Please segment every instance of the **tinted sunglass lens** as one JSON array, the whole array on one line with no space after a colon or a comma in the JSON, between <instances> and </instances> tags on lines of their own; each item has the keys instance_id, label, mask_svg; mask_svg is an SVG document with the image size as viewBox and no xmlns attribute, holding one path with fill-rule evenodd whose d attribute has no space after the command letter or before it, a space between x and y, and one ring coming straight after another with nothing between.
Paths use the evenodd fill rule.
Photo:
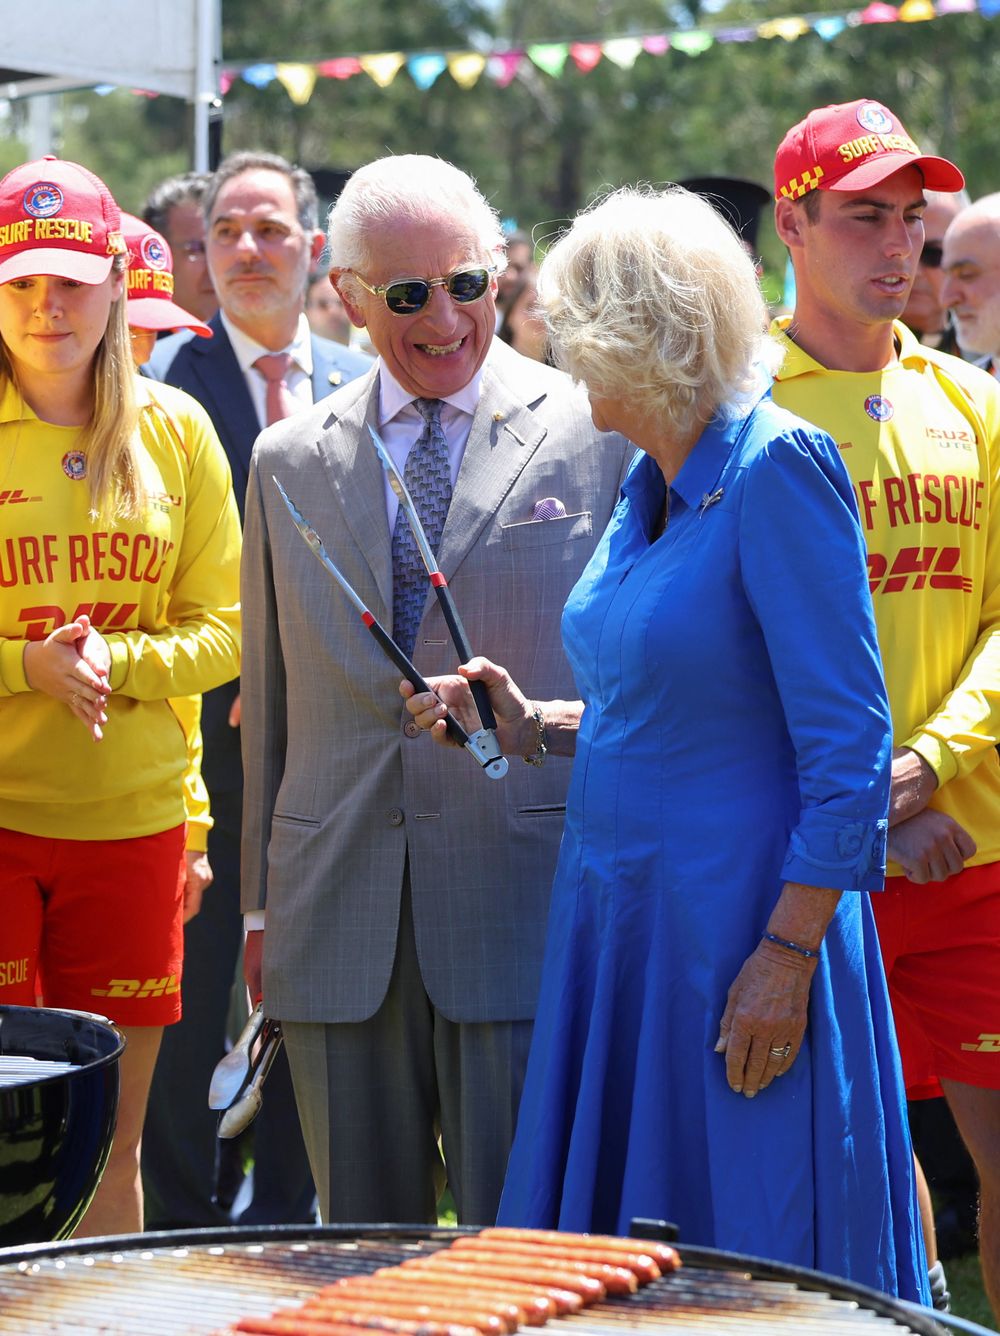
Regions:
<instances>
[{"instance_id":1,"label":"tinted sunglass lens","mask_svg":"<svg viewBox=\"0 0 1000 1336\"><path fill-rule=\"evenodd\" d=\"M486 291L489 284L489 272L485 269L474 269L454 274L448 279L448 290L452 298L459 303L469 303L480 299Z\"/></svg>"},{"instance_id":2,"label":"tinted sunglass lens","mask_svg":"<svg viewBox=\"0 0 1000 1336\"><path fill-rule=\"evenodd\" d=\"M936 243L926 243L923 248L920 258L920 263L926 267L931 268L939 268L941 264L943 251L941 245Z\"/></svg>"},{"instance_id":3,"label":"tinted sunglass lens","mask_svg":"<svg viewBox=\"0 0 1000 1336\"><path fill-rule=\"evenodd\" d=\"M427 303L430 291L429 285L420 279L402 281L391 285L385 291L386 304L391 312L404 315L419 312Z\"/></svg>"}]
</instances>

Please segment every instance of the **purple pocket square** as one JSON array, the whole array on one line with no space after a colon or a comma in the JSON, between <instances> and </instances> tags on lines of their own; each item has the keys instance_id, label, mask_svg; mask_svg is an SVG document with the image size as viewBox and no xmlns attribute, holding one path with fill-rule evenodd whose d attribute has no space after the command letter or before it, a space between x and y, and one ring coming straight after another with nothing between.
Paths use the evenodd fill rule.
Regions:
<instances>
[{"instance_id":1,"label":"purple pocket square","mask_svg":"<svg viewBox=\"0 0 1000 1336\"><path fill-rule=\"evenodd\" d=\"M565 517L567 513L564 503L556 498L548 497L540 500L535 503L532 514L532 521L539 521Z\"/></svg>"}]
</instances>

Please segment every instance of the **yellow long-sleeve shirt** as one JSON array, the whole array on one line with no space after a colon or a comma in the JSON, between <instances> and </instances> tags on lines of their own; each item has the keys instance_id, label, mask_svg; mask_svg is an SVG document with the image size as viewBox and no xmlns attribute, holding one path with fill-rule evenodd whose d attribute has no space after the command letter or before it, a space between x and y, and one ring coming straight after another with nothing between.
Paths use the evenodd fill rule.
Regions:
<instances>
[{"instance_id":1,"label":"yellow long-sleeve shirt","mask_svg":"<svg viewBox=\"0 0 1000 1336\"><path fill-rule=\"evenodd\" d=\"M167 698L200 693L237 675L239 664L238 573L240 534L228 463L206 412L184 392L137 377L144 480L149 500L142 518L109 524L92 520L79 429L40 422L9 383L0 396L0 826L33 834L82 839L117 839L155 833L185 820L182 779L187 765L186 729ZM109 719L98 745L64 703L28 687L23 665L24 646L85 611L111 651Z\"/></svg>"},{"instance_id":2,"label":"yellow long-sleeve shirt","mask_svg":"<svg viewBox=\"0 0 1000 1336\"><path fill-rule=\"evenodd\" d=\"M787 352L772 393L776 401L833 434L853 482L868 548L869 579L893 720L895 744L916 750L932 768L940 784L930 804L955 818L972 836L978 846L970 866L1000 860L1000 765L995 747L1000 733L1000 387L990 376L960 360L922 346L902 324L895 325L899 362L876 373L834 372L819 365L784 334L787 318L773 326ZM902 871L890 862L889 876Z\"/></svg>"}]
</instances>

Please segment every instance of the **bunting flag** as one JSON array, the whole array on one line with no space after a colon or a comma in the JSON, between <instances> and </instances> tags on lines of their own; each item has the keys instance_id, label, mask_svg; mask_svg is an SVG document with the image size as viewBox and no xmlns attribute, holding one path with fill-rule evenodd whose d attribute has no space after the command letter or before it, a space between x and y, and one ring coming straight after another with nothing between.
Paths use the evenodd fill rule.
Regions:
<instances>
[{"instance_id":1,"label":"bunting flag","mask_svg":"<svg viewBox=\"0 0 1000 1336\"><path fill-rule=\"evenodd\" d=\"M603 40L583 38L533 44L525 48L482 51L439 51L362 53L337 56L314 63L292 62L253 62L220 70L220 91L224 97L238 80L260 89L278 81L296 106L309 103L319 79L347 80L365 72L380 88L388 88L403 67L419 90L428 91L446 71L461 90L470 90L485 76L502 90L516 80L526 61L555 80L569 74L588 75L604 60L622 71L630 71L641 56L661 57L672 49L694 59L716 45L780 39L790 43L812 34L829 43L848 29L862 25L924 22L951 15L974 13L991 20L1000 14L1000 0L902 0L898 5L884 0L871 0L864 8L829 14L790 15L744 26L687 28L641 35L613 36ZM113 91L113 85L101 85L94 90L101 94Z\"/></svg>"},{"instance_id":2,"label":"bunting flag","mask_svg":"<svg viewBox=\"0 0 1000 1336\"><path fill-rule=\"evenodd\" d=\"M302 106L309 102L317 79L317 67L305 64L280 63L275 66L278 79L285 88L291 100L295 105Z\"/></svg>"}]
</instances>

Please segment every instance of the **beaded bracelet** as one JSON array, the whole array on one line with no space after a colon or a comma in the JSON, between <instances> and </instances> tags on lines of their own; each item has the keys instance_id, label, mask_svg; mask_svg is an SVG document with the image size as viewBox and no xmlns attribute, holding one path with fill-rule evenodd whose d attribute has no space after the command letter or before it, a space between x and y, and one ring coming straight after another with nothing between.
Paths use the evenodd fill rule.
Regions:
<instances>
[{"instance_id":1,"label":"beaded bracelet","mask_svg":"<svg viewBox=\"0 0 1000 1336\"><path fill-rule=\"evenodd\" d=\"M762 939L789 950L809 959L819 959L820 952L780 937L770 932L765 931L762 935Z\"/></svg>"}]
</instances>

